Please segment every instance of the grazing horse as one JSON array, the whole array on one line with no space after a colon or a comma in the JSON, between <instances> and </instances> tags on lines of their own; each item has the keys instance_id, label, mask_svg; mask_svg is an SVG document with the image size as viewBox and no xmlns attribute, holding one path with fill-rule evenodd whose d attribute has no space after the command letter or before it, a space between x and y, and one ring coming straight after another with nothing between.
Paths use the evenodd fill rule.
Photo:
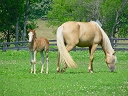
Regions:
<instances>
[{"instance_id":1,"label":"grazing horse","mask_svg":"<svg viewBox=\"0 0 128 96\"><path fill-rule=\"evenodd\" d=\"M101 45L104 52L106 56L106 58L105 60L111 72L113 72L115 69L116 58L114 49L112 47L110 41L108 37L104 31L98 24L98 23L93 21L87 22L80 22L68 21L70 22L66 22L59 27L58 26L57 33L57 37L58 55L57 72L60 72L60 63L61 61L64 65L64 66L61 71L64 72L66 70L67 66L70 67L76 68L77 66L75 62L73 60L71 56L68 52L74 48L75 46L82 47L89 47L90 58L90 62L88 68L89 72L92 73L93 73L93 63L94 53L98 45Z\"/></svg>"},{"instance_id":2,"label":"grazing horse","mask_svg":"<svg viewBox=\"0 0 128 96\"><path fill-rule=\"evenodd\" d=\"M49 41L45 38L44 37L38 38L36 36L35 30L28 29L29 34L28 32L29 40L29 48L31 59L30 63L31 61L31 72L32 74L34 68L34 74L36 74L36 56L37 52L40 52L42 59L42 63L41 74L43 72L44 68L44 58L43 51L45 51L46 55L46 65L47 63L46 68L46 72L48 75L48 59L49 45Z\"/></svg>"}]
</instances>

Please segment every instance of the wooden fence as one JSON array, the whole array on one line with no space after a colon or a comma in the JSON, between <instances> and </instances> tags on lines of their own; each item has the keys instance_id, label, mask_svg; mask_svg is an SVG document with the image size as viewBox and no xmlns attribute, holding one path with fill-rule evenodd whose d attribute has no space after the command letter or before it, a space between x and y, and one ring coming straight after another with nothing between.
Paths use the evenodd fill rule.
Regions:
<instances>
[{"instance_id":1,"label":"wooden fence","mask_svg":"<svg viewBox=\"0 0 128 96\"><path fill-rule=\"evenodd\" d=\"M6 42L0 43L0 50L3 50L1 51L6 52L6 50L28 50L28 42L26 41L24 42ZM116 50L128 50L128 38L110 38L111 43L113 48ZM57 49L56 40L49 40L50 44L50 51L57 51ZM88 47L82 47L84 48L79 47L75 47L73 50L73 51L80 50L88 50ZM101 48L102 47L98 46L97 50L101 50Z\"/></svg>"}]
</instances>

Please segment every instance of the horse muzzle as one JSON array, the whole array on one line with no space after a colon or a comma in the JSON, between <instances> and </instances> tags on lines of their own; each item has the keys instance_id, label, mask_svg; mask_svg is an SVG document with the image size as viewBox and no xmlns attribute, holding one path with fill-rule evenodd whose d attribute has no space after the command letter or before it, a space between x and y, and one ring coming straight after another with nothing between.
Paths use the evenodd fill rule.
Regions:
<instances>
[{"instance_id":1,"label":"horse muzzle","mask_svg":"<svg viewBox=\"0 0 128 96\"><path fill-rule=\"evenodd\" d=\"M110 70L110 72L114 72L116 68L115 65L112 64L111 66L111 64L109 65L108 66Z\"/></svg>"},{"instance_id":2,"label":"horse muzzle","mask_svg":"<svg viewBox=\"0 0 128 96\"><path fill-rule=\"evenodd\" d=\"M33 40L28 40L29 43L33 42L31 41Z\"/></svg>"}]
</instances>

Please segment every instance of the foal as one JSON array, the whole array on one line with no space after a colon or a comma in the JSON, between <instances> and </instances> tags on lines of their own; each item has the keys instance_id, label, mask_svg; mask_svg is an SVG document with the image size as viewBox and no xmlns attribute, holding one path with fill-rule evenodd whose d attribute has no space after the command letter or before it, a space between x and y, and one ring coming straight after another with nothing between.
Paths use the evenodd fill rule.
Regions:
<instances>
[{"instance_id":1,"label":"foal","mask_svg":"<svg viewBox=\"0 0 128 96\"><path fill-rule=\"evenodd\" d=\"M43 51L45 51L46 55L46 65L47 63L46 68L46 72L48 75L48 59L49 45L49 41L45 38L44 37L38 38L36 36L35 30L28 29L29 43L29 48L31 59L30 63L31 61L31 73L32 73L34 69L34 74L36 74L36 56L37 52L40 52L42 59L42 63L41 74L43 72L44 68L44 58Z\"/></svg>"}]
</instances>

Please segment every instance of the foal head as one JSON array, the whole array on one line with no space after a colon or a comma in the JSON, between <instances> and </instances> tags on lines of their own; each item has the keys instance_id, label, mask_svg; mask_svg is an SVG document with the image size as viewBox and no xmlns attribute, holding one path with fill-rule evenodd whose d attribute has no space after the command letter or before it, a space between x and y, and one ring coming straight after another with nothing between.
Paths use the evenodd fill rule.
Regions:
<instances>
[{"instance_id":1,"label":"foal head","mask_svg":"<svg viewBox=\"0 0 128 96\"><path fill-rule=\"evenodd\" d=\"M28 29L29 42L30 44L36 37L36 35L35 30Z\"/></svg>"},{"instance_id":2,"label":"foal head","mask_svg":"<svg viewBox=\"0 0 128 96\"><path fill-rule=\"evenodd\" d=\"M110 72L113 72L114 71L116 67L115 66L117 59L115 53L115 51L113 54L107 53L106 60L106 62L110 70Z\"/></svg>"}]
</instances>

